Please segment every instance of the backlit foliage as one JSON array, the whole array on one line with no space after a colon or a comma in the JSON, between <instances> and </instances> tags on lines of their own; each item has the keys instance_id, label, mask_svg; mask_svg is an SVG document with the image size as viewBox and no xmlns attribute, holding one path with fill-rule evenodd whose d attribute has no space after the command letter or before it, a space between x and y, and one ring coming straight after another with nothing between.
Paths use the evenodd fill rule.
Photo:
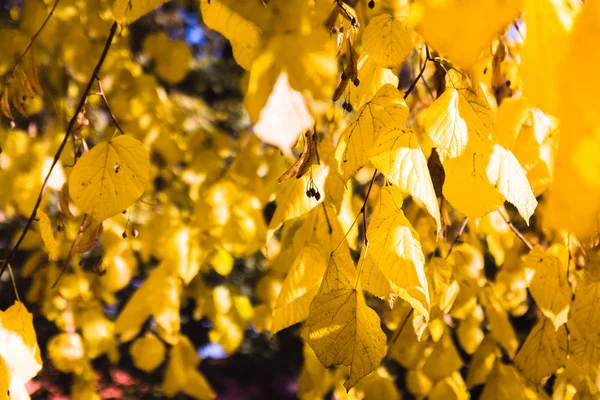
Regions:
<instances>
[{"instance_id":1,"label":"backlit foliage","mask_svg":"<svg viewBox=\"0 0 600 400\"><path fill-rule=\"evenodd\" d=\"M15 294L15 304L0 312L0 399L29 398L24 384L49 365L72 377L71 398L100 399L93 361L105 356L113 365L128 356L139 371L161 374L155 388L170 398L181 392L198 399L214 399L218 393L197 367L201 361L181 311L191 303L194 319L210 321L208 339L229 354L237 352L249 331L269 336L290 328L302 337L304 362L298 381L298 398L397 399L405 395L442 399L594 398L600 395L600 133L600 49L600 0L197 0L192 7L206 26L228 39L235 60L245 73L237 86L243 94L242 122L231 124L236 107L220 107L190 95L198 68L215 71L215 56L198 57L190 42L157 29L139 38L135 22L168 5L164 0L12 1L6 9L11 23L0 28L0 112L0 221L13 238L3 245L0 290ZM51 322L57 328L40 355L31 312ZM239 265L253 265L257 278L249 288L231 277Z\"/></svg>"}]
</instances>

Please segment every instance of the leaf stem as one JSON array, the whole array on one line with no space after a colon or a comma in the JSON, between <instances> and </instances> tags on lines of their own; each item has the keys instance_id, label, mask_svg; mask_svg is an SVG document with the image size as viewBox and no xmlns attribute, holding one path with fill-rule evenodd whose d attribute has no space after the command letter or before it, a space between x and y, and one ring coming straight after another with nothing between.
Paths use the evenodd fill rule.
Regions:
<instances>
[{"instance_id":1,"label":"leaf stem","mask_svg":"<svg viewBox=\"0 0 600 400\"><path fill-rule=\"evenodd\" d=\"M72 243L66 258L64 262L61 270L58 276L53 284L51 288L54 289L63 275L71 259L74 247L77 241L81 236L84 230L85 224L86 226L87 215L85 215L81 223L77 234L75 238Z\"/></svg>"},{"instance_id":2,"label":"leaf stem","mask_svg":"<svg viewBox=\"0 0 600 400\"><path fill-rule=\"evenodd\" d=\"M462 235L463 234L469 219L469 217L466 217L461 226L457 235L451 244L447 254L445 258L446 259L449 257L454 247L455 247L459 240Z\"/></svg>"},{"instance_id":3,"label":"leaf stem","mask_svg":"<svg viewBox=\"0 0 600 400\"><path fill-rule=\"evenodd\" d=\"M8 268L15 295L17 301L21 302L19 294L17 289L15 277L14 275L11 267L10 264L8 264Z\"/></svg>"},{"instance_id":4,"label":"leaf stem","mask_svg":"<svg viewBox=\"0 0 600 400\"><path fill-rule=\"evenodd\" d=\"M0 276L3 274L8 264L12 259L18 250L31 226L40 205L51 175L55 167L59 160L71 134L77 120L77 116L84 106L87 98L95 81L104 62L110 48L118 27L117 22L114 22L110 29L110 31L105 43L104 48L78 104L73 116L69 122L63 139L59 147L54 156L53 161L43 183L33 209L24 228L15 245L11 250L0 267Z\"/></svg>"},{"instance_id":5,"label":"leaf stem","mask_svg":"<svg viewBox=\"0 0 600 400\"><path fill-rule=\"evenodd\" d=\"M505 216L503 212L499 209L498 211L501 216L503 219L515 234L523 243L530 251L533 247L533 246L524 236L513 224L510 220L508 216Z\"/></svg>"},{"instance_id":6,"label":"leaf stem","mask_svg":"<svg viewBox=\"0 0 600 400\"><path fill-rule=\"evenodd\" d=\"M332 226L328 216L326 208L324 202L322 202L321 205L322 205L328 227L328 231L331 236L332 230Z\"/></svg>"},{"instance_id":7,"label":"leaf stem","mask_svg":"<svg viewBox=\"0 0 600 400\"><path fill-rule=\"evenodd\" d=\"M425 61L418 74L409 87L403 97L405 101L408 96L409 96L414 89L417 83L422 76L424 72L429 61L431 60L428 47L425 45L426 52L426 56Z\"/></svg>"},{"instance_id":8,"label":"leaf stem","mask_svg":"<svg viewBox=\"0 0 600 400\"><path fill-rule=\"evenodd\" d=\"M111 108L107 99L101 83L101 80L97 75L96 78L99 90L99 93L103 99L112 120L117 128L121 134L125 134L118 121L113 113Z\"/></svg>"}]
</instances>

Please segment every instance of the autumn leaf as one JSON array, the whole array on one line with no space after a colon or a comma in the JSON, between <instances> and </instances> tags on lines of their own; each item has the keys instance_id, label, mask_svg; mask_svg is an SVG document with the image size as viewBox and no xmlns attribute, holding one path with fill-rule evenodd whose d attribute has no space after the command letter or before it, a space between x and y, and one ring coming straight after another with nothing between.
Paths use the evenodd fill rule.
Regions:
<instances>
[{"instance_id":1,"label":"autumn leaf","mask_svg":"<svg viewBox=\"0 0 600 400\"><path fill-rule=\"evenodd\" d=\"M253 61L257 56L262 46L261 33L260 28L250 21L244 18L244 14L239 13L229 5L231 2L220 0L202 0L200 4L203 20L208 27L222 34L231 41L234 56L237 62L244 68L250 70Z\"/></svg>"},{"instance_id":2,"label":"autumn leaf","mask_svg":"<svg viewBox=\"0 0 600 400\"><path fill-rule=\"evenodd\" d=\"M171 349L164 380L162 386L162 390L166 396L172 397L181 391L196 399L203 400L211 400L217 396L206 379L196 368L200 361L192 344L188 338L184 336L180 336L176 344Z\"/></svg>"},{"instance_id":3,"label":"autumn leaf","mask_svg":"<svg viewBox=\"0 0 600 400\"><path fill-rule=\"evenodd\" d=\"M568 344L566 327L560 326L557 331L549 319L542 317L533 328L515 358L515 365L521 372L526 377L534 382L539 382L541 379L554 373L562 366L566 365Z\"/></svg>"},{"instance_id":4,"label":"autumn leaf","mask_svg":"<svg viewBox=\"0 0 600 400\"><path fill-rule=\"evenodd\" d=\"M37 215L39 219L40 228L41 236L47 251L48 251L48 256L50 260L55 261L58 259L58 253L59 251L57 242L52 231L52 227L51 222L49 216L44 212L38 209Z\"/></svg>"},{"instance_id":5,"label":"autumn leaf","mask_svg":"<svg viewBox=\"0 0 600 400\"><path fill-rule=\"evenodd\" d=\"M555 246L545 252L539 247L535 246L530 252L525 261L525 267L531 270L533 276L529 285L529 290L536 303L542 312L554 325L555 330L567 322L569 312L571 303L572 294L570 286L567 280L568 272L567 274L569 255L567 249L561 246Z\"/></svg>"},{"instance_id":6,"label":"autumn leaf","mask_svg":"<svg viewBox=\"0 0 600 400\"><path fill-rule=\"evenodd\" d=\"M524 92L526 96L545 112L557 115L560 99L560 84L561 64L567 53L569 45L570 33L574 19L579 9L579 3L567 4L559 1L537 0L524 0L524 21L527 27L526 38L522 51L521 74L524 84Z\"/></svg>"},{"instance_id":7,"label":"autumn leaf","mask_svg":"<svg viewBox=\"0 0 600 400\"><path fill-rule=\"evenodd\" d=\"M415 134L409 129L393 129L379 135L376 145L372 148L369 159L373 164L386 178L389 182L399 187L403 192L411 194L414 198L422 203L436 222L437 230L441 229L440 214L437 199L425 157L420 147Z\"/></svg>"},{"instance_id":8,"label":"autumn leaf","mask_svg":"<svg viewBox=\"0 0 600 400\"><path fill-rule=\"evenodd\" d=\"M358 72L358 78L360 83L358 86L348 85L349 99L350 104L356 109L360 109L366 102L372 99L380 88L387 84L398 87L398 77L393 73L391 69L381 67L366 54L359 59L357 64Z\"/></svg>"},{"instance_id":9,"label":"autumn leaf","mask_svg":"<svg viewBox=\"0 0 600 400\"><path fill-rule=\"evenodd\" d=\"M425 262L419 240L419 236L405 216L400 207L401 203L401 198L397 200L398 193L384 187L381 192L380 199L371 217L367 231L369 245L362 250L361 261L364 257L364 270L377 267L389 281L399 297L410 303L417 311L428 319L430 303L428 286L424 268Z\"/></svg>"},{"instance_id":10,"label":"autumn leaf","mask_svg":"<svg viewBox=\"0 0 600 400\"><path fill-rule=\"evenodd\" d=\"M412 36L405 22L399 18L388 14L383 14L375 17L370 21L363 34L363 42L366 52L380 67L387 68L392 68L401 65L413 49L413 45Z\"/></svg>"},{"instance_id":11,"label":"autumn leaf","mask_svg":"<svg viewBox=\"0 0 600 400\"><path fill-rule=\"evenodd\" d=\"M312 127L314 123L314 119L311 114L301 93L291 88L288 81L287 73L282 72L279 76L267 101L263 109L261 110L259 119L254 126L254 132L260 139L267 143L277 146L286 156L291 156L293 147L297 141L302 132Z\"/></svg>"},{"instance_id":12,"label":"autumn leaf","mask_svg":"<svg viewBox=\"0 0 600 400\"><path fill-rule=\"evenodd\" d=\"M338 256L334 253L331 257L319 291L311 303L309 315L306 324L308 330L307 341L323 365L327 367L345 365L350 367L350 375L343 385L348 391L361 379L377 367L386 353L386 337L381 329L379 318L375 312L366 305L360 284L357 280L357 274L352 261L348 256Z\"/></svg>"},{"instance_id":13,"label":"autumn leaf","mask_svg":"<svg viewBox=\"0 0 600 400\"><path fill-rule=\"evenodd\" d=\"M33 324L33 317L21 302L17 301L5 311L0 311L0 384L7 385L2 387L3 395L8 392L12 399L30 398L24 385L30 380L42 369L42 362Z\"/></svg>"},{"instance_id":14,"label":"autumn leaf","mask_svg":"<svg viewBox=\"0 0 600 400\"><path fill-rule=\"evenodd\" d=\"M471 1L451 0L447 1L423 0L414 5L415 11L411 16L411 23L416 25L415 29L422 34L426 41L444 56L448 57L462 67L469 69L474 66L480 54L505 27L509 25L518 14L523 4L523 0L515 0L505 1L501 0ZM464 38L458 41L454 38Z\"/></svg>"},{"instance_id":15,"label":"autumn leaf","mask_svg":"<svg viewBox=\"0 0 600 400\"><path fill-rule=\"evenodd\" d=\"M127 25L135 21L144 15L145 15L169 0L115 0L113 4L113 16L120 25Z\"/></svg>"},{"instance_id":16,"label":"autumn leaf","mask_svg":"<svg viewBox=\"0 0 600 400\"><path fill-rule=\"evenodd\" d=\"M164 360L166 351L165 346L158 337L150 333L146 333L145 335L135 340L130 347L130 353L134 364L137 368L147 372L151 372L157 368Z\"/></svg>"},{"instance_id":17,"label":"autumn leaf","mask_svg":"<svg viewBox=\"0 0 600 400\"><path fill-rule=\"evenodd\" d=\"M131 136L121 135L108 141L99 143L91 150L78 160L69 178L69 193L75 204L84 212L101 221L125 210L142 195L148 182L149 168L149 155L143 144Z\"/></svg>"},{"instance_id":18,"label":"autumn leaf","mask_svg":"<svg viewBox=\"0 0 600 400\"><path fill-rule=\"evenodd\" d=\"M403 127L408 117L408 110L400 93L394 86L387 84L380 88L372 99L359 109L354 117L339 139L335 155L342 178L346 181L360 168L367 162L371 149L375 145L378 135L390 129Z\"/></svg>"}]
</instances>

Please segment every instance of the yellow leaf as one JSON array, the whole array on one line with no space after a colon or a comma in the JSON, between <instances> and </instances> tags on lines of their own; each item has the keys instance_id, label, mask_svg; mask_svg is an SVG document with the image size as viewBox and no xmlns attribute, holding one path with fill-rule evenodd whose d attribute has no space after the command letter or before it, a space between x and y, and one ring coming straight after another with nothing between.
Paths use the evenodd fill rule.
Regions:
<instances>
[{"instance_id":1,"label":"yellow leaf","mask_svg":"<svg viewBox=\"0 0 600 400\"><path fill-rule=\"evenodd\" d=\"M526 399L532 400L540 398L534 389L527 388L521 380L522 378L512 365L507 365L497 360L488 378L481 397L482 400L503 400Z\"/></svg>"},{"instance_id":2,"label":"yellow leaf","mask_svg":"<svg viewBox=\"0 0 600 400\"><path fill-rule=\"evenodd\" d=\"M48 341L48 355L54 366L59 370L66 373L74 373L78 375L84 371L87 363L84 345L81 336L77 333L68 333L64 332L54 336Z\"/></svg>"},{"instance_id":3,"label":"yellow leaf","mask_svg":"<svg viewBox=\"0 0 600 400\"><path fill-rule=\"evenodd\" d=\"M560 72L562 80L561 90L560 115L561 124L560 145L556 160L555 175L548 203L548 211L545 215L545 219L551 227L568 230L576 235L579 241L595 236L598 230L598 216L600 212L600 157L596 157L600 149L600 142L598 133L600 128L600 107L596 98L600 88L600 78L592 66L600 62L600 54L597 50L597 44L600 40L600 5L596 2L585 2L575 22L572 33L570 49ZM584 83L580 80L586 76Z\"/></svg>"},{"instance_id":4,"label":"yellow leaf","mask_svg":"<svg viewBox=\"0 0 600 400\"><path fill-rule=\"evenodd\" d=\"M269 41L264 49L253 63L249 72L248 85L244 101L245 106L253 122L258 121L262 110L266 103L281 72L286 72L290 87L303 94L311 95L314 100L329 101L333 94L338 68L333 41L325 30L318 29L306 35L301 32L275 35Z\"/></svg>"},{"instance_id":5,"label":"yellow leaf","mask_svg":"<svg viewBox=\"0 0 600 400\"><path fill-rule=\"evenodd\" d=\"M363 44L366 52L380 67L387 68L391 68L400 66L413 49L413 42L411 33L406 24L401 18L387 14L383 14L372 18L363 33Z\"/></svg>"},{"instance_id":6,"label":"yellow leaf","mask_svg":"<svg viewBox=\"0 0 600 400\"><path fill-rule=\"evenodd\" d=\"M459 156L463 153L467 146L469 141L469 131L465 117L460 114L459 109L460 96L458 90L453 88L449 88L426 109L420 113L421 122L425 130L430 136L442 161L448 158L454 158Z\"/></svg>"},{"instance_id":7,"label":"yellow leaf","mask_svg":"<svg viewBox=\"0 0 600 400\"><path fill-rule=\"evenodd\" d=\"M196 218L200 221L206 221L207 217L211 236L219 240L221 245L235 256L244 257L254 254L263 245L266 234L266 228L262 211L262 205L256 194L243 189L231 177L220 180L204 192L204 198L197 203ZM208 216L206 210L199 207L202 203L211 207Z\"/></svg>"},{"instance_id":8,"label":"yellow leaf","mask_svg":"<svg viewBox=\"0 0 600 400\"><path fill-rule=\"evenodd\" d=\"M485 287L482 298L482 302L490 327L491 334L502 348L513 358L518 346L518 342L513 328L511 324L506 311L497 299L492 287Z\"/></svg>"},{"instance_id":9,"label":"yellow leaf","mask_svg":"<svg viewBox=\"0 0 600 400\"><path fill-rule=\"evenodd\" d=\"M444 259L437 257L433 257L428 262L425 268L428 280L431 302L431 307L437 306L444 312L449 312L450 309L458 293L458 284L452 280L452 265Z\"/></svg>"},{"instance_id":10,"label":"yellow leaf","mask_svg":"<svg viewBox=\"0 0 600 400\"><path fill-rule=\"evenodd\" d=\"M465 215L473 217L481 217L499 208L504 202L504 198L490 182L487 176L486 171L489 159L489 155L481 154L473 151L468 151L456 158L450 159L444 162L444 168L446 175L443 190L444 197L457 209Z\"/></svg>"},{"instance_id":11,"label":"yellow leaf","mask_svg":"<svg viewBox=\"0 0 600 400\"><path fill-rule=\"evenodd\" d=\"M583 338L594 345L600 347L600 318L600 307L598 307L600 300L600 282L596 282L590 279L586 279L578 282L574 301L572 307L570 320L577 328Z\"/></svg>"},{"instance_id":12,"label":"yellow leaf","mask_svg":"<svg viewBox=\"0 0 600 400\"><path fill-rule=\"evenodd\" d=\"M467 375L467 387L470 389L478 385L485 383L495 364L496 360L500 355L500 352L494 339L489 335L487 335L477 349L471 361Z\"/></svg>"},{"instance_id":13,"label":"yellow leaf","mask_svg":"<svg viewBox=\"0 0 600 400\"><path fill-rule=\"evenodd\" d=\"M393 85L387 84L380 88L372 99L359 109L348 126L339 139L335 155L338 165L338 169L344 181L348 180L353 174L367 162L370 151L375 144L378 134L393 128L403 128L409 116L409 111L399 91Z\"/></svg>"},{"instance_id":14,"label":"yellow leaf","mask_svg":"<svg viewBox=\"0 0 600 400\"><path fill-rule=\"evenodd\" d=\"M572 294L567 277L569 255L568 251L564 246L560 246L562 250L554 246L554 255L552 248L545 252L537 245L530 252L525 261L525 268L531 269L534 274L529 285L529 290L536 303L544 315L551 320L557 331L561 325L566 324L571 304Z\"/></svg>"},{"instance_id":15,"label":"yellow leaf","mask_svg":"<svg viewBox=\"0 0 600 400\"><path fill-rule=\"evenodd\" d=\"M318 291L319 285L327 267L327 261L323 252L317 244L308 244L301 252L295 260L290 269L285 279L275 307L273 311L273 322L271 331L274 334L283 329L301 321L307 318L309 313L309 307L311 302Z\"/></svg>"},{"instance_id":16,"label":"yellow leaf","mask_svg":"<svg viewBox=\"0 0 600 400\"><path fill-rule=\"evenodd\" d=\"M162 386L163 393L168 397L174 397L180 390L196 399L205 400L210 400L215 398L216 394L204 377L196 368L200 361L192 344L188 338L184 336L180 336L177 343L171 349L164 380Z\"/></svg>"},{"instance_id":17,"label":"yellow leaf","mask_svg":"<svg viewBox=\"0 0 600 400\"><path fill-rule=\"evenodd\" d=\"M368 226L367 235L369 242L368 247L364 247L361 261L364 257L364 269L373 268L369 265L374 264L393 285L397 295L411 304L419 314L424 315L428 320L430 303L427 279L424 268L425 262L419 240L419 236L404 215L401 209L401 199L395 198L394 193L389 187L384 187L381 191L379 202L375 207Z\"/></svg>"},{"instance_id":18,"label":"yellow leaf","mask_svg":"<svg viewBox=\"0 0 600 400\"><path fill-rule=\"evenodd\" d=\"M149 154L143 144L131 136L127 135L122 135L105 142L101 142L80 158L73 169L69 178L69 193L75 204L84 212L101 221L125 210L142 195L148 182L149 168Z\"/></svg>"},{"instance_id":19,"label":"yellow leaf","mask_svg":"<svg viewBox=\"0 0 600 400\"><path fill-rule=\"evenodd\" d=\"M59 251L57 243L52 231L52 227L50 219L48 215L42 210L38 210L36 214L39 219L40 230L43 242L45 247L48 252L48 256L50 260L55 261L58 259L58 253Z\"/></svg>"},{"instance_id":20,"label":"yellow leaf","mask_svg":"<svg viewBox=\"0 0 600 400\"><path fill-rule=\"evenodd\" d=\"M287 274L273 310L272 334L307 318L310 304L317 292L327 267L327 261L331 252L342 242L336 252L343 253L349 256L349 250L347 244L343 243L345 231L341 227L334 210L332 206L326 206L327 218L322 207L314 208L294 236L294 246L298 247L298 253ZM331 223L331 231L328 230Z\"/></svg>"},{"instance_id":21,"label":"yellow leaf","mask_svg":"<svg viewBox=\"0 0 600 400\"><path fill-rule=\"evenodd\" d=\"M515 206L524 220L528 223L537 205L536 200L524 170L512 152L497 144L493 146L493 150L486 170L489 180L506 199Z\"/></svg>"},{"instance_id":22,"label":"yellow leaf","mask_svg":"<svg viewBox=\"0 0 600 400\"><path fill-rule=\"evenodd\" d=\"M423 0L411 5L411 18L413 23L417 24L416 29L435 50L446 56L464 68L469 69L475 65L481 52L485 50L496 36L517 17L522 6L523 0L443 0Z\"/></svg>"},{"instance_id":23,"label":"yellow leaf","mask_svg":"<svg viewBox=\"0 0 600 400\"><path fill-rule=\"evenodd\" d=\"M147 333L134 341L130 348L130 353L134 364L137 368L149 373L156 369L161 364L165 358L165 353L166 351L164 343L152 333Z\"/></svg>"},{"instance_id":24,"label":"yellow leaf","mask_svg":"<svg viewBox=\"0 0 600 400\"><path fill-rule=\"evenodd\" d=\"M516 357L514 361L515 365L525 377L536 383L541 381L545 377L555 373L560 367L566 365L567 357L568 342L566 328L560 326L556 332L552 322L544 317L541 317L532 329Z\"/></svg>"},{"instance_id":25,"label":"yellow leaf","mask_svg":"<svg viewBox=\"0 0 600 400\"><path fill-rule=\"evenodd\" d=\"M561 69L562 63L567 54L569 45L570 33L574 18L579 10L579 2L566 2L558 0L525 0L524 15L524 20L526 28L526 38L521 54L521 64L520 71L524 93L533 103L548 113L557 115L559 110Z\"/></svg>"},{"instance_id":26,"label":"yellow leaf","mask_svg":"<svg viewBox=\"0 0 600 400\"><path fill-rule=\"evenodd\" d=\"M392 129L380 135L376 140L377 144L371 149L369 159L377 169L381 171L389 182L399 187L403 192L411 194L415 199L423 204L431 216L435 219L438 232L441 228L440 212L435 192L425 157L420 147L415 134L410 129Z\"/></svg>"},{"instance_id":27,"label":"yellow leaf","mask_svg":"<svg viewBox=\"0 0 600 400\"><path fill-rule=\"evenodd\" d=\"M154 62L155 72L161 79L171 84L176 84L182 81L186 76L190 69L190 64L193 58L192 52L188 44L183 40L170 40L165 31L152 33L144 38L143 47L145 52L148 53Z\"/></svg>"},{"instance_id":28,"label":"yellow leaf","mask_svg":"<svg viewBox=\"0 0 600 400\"><path fill-rule=\"evenodd\" d=\"M386 354L386 337L381 329L379 316L366 305L362 289L357 281L357 275L355 267L349 254L342 256L332 253L326 273L318 293L312 301L306 325L308 329L307 341L323 365L327 367L341 365L350 366L350 375L344 384L347 390L353 387L358 381L376 368Z\"/></svg>"},{"instance_id":29,"label":"yellow leaf","mask_svg":"<svg viewBox=\"0 0 600 400\"><path fill-rule=\"evenodd\" d=\"M406 374L406 387L409 393L415 396L424 396L428 395L431 390L433 386L433 382L429 378L421 369L409 369Z\"/></svg>"},{"instance_id":30,"label":"yellow leaf","mask_svg":"<svg viewBox=\"0 0 600 400\"><path fill-rule=\"evenodd\" d=\"M384 367L381 366L356 384L355 391L359 393L363 393L364 399L377 399L396 400L400 400L400 394L397 387L396 387L394 379Z\"/></svg>"},{"instance_id":31,"label":"yellow leaf","mask_svg":"<svg viewBox=\"0 0 600 400\"><path fill-rule=\"evenodd\" d=\"M131 340L131 334L136 334L150 315L155 317L158 327L158 331L162 338L171 344L176 339L180 325L179 313L181 284L180 278L171 274L171 269L168 265L162 264L152 271L141 287L131 297L119 315L115 323L115 335L124 335L123 341Z\"/></svg>"},{"instance_id":32,"label":"yellow leaf","mask_svg":"<svg viewBox=\"0 0 600 400\"><path fill-rule=\"evenodd\" d=\"M372 58L365 54L358 60L358 78L360 83L357 87L352 84L348 85L349 101L355 110L361 108L365 103L373 98L378 90L387 83L397 88L398 84L398 77L389 69L378 66Z\"/></svg>"},{"instance_id":33,"label":"yellow leaf","mask_svg":"<svg viewBox=\"0 0 600 400\"><path fill-rule=\"evenodd\" d=\"M435 384L429 394L428 399L433 400L444 400L449 399L464 400L468 400L471 398L464 381L459 371L455 371L454 373Z\"/></svg>"},{"instance_id":34,"label":"yellow leaf","mask_svg":"<svg viewBox=\"0 0 600 400\"><path fill-rule=\"evenodd\" d=\"M303 363L298 380L298 398L305 400L314 399L314 400L323 398L331 389L334 383L334 374L320 363L314 352L309 345L305 343L303 347Z\"/></svg>"},{"instance_id":35,"label":"yellow leaf","mask_svg":"<svg viewBox=\"0 0 600 400\"><path fill-rule=\"evenodd\" d=\"M144 15L150 12L169 0L115 0L113 4L113 17L119 24L125 26L135 21Z\"/></svg>"},{"instance_id":36,"label":"yellow leaf","mask_svg":"<svg viewBox=\"0 0 600 400\"><path fill-rule=\"evenodd\" d=\"M185 285L189 284L199 271L202 264L208 256L209 252L205 247L201 246L201 237L199 232L195 229L188 227L182 227L172 236L172 240L169 244L169 251L166 252L166 258L172 265L183 281Z\"/></svg>"},{"instance_id":37,"label":"yellow leaf","mask_svg":"<svg viewBox=\"0 0 600 400\"><path fill-rule=\"evenodd\" d=\"M569 355L564 373L565 377L576 387L579 392L587 393L590 398L598 394L598 388L597 384L600 371L600 346L596 343L589 340L583 336L584 332L569 323Z\"/></svg>"},{"instance_id":38,"label":"yellow leaf","mask_svg":"<svg viewBox=\"0 0 600 400\"><path fill-rule=\"evenodd\" d=\"M451 69L446 76L446 90L430 107L421 113L421 123L436 147L442 163L448 158L455 158L465 153L468 145L475 149L495 138L493 114L485 95L477 82L471 83L466 77Z\"/></svg>"},{"instance_id":39,"label":"yellow leaf","mask_svg":"<svg viewBox=\"0 0 600 400\"><path fill-rule=\"evenodd\" d=\"M392 309L396 299L396 292L395 288L381 271L378 266L374 263L369 262L364 264L360 279L363 289L387 302Z\"/></svg>"},{"instance_id":40,"label":"yellow leaf","mask_svg":"<svg viewBox=\"0 0 600 400\"><path fill-rule=\"evenodd\" d=\"M284 222L301 216L307 213L325 199L324 184L330 168L322 165L311 166L311 173L305 175L298 179L290 179L281 185L281 188L276 198L277 207L270 222L267 234L267 242L269 242L273 234ZM320 199L310 198L306 195L311 180L320 194Z\"/></svg>"},{"instance_id":41,"label":"yellow leaf","mask_svg":"<svg viewBox=\"0 0 600 400\"><path fill-rule=\"evenodd\" d=\"M429 356L423 367L423 372L434 382L442 379L450 375L461 368L463 364L463 362L455 346L451 337L446 333L441 339L437 341L433 347L432 353Z\"/></svg>"},{"instance_id":42,"label":"yellow leaf","mask_svg":"<svg viewBox=\"0 0 600 400\"><path fill-rule=\"evenodd\" d=\"M263 141L278 147L286 155L291 156L293 148L302 132L313 127L314 123L314 119L311 114L301 93L291 88L288 81L287 72L282 72L279 76L267 101L260 113L259 119L254 126L254 133Z\"/></svg>"},{"instance_id":43,"label":"yellow leaf","mask_svg":"<svg viewBox=\"0 0 600 400\"><path fill-rule=\"evenodd\" d=\"M211 29L223 34L226 38L230 40L235 59L240 66L247 70L251 68L252 63L258 54L262 46L261 31L256 25L244 18L243 14L240 14L228 6L229 2L221 0L201 0L200 5L203 22Z\"/></svg>"},{"instance_id":44,"label":"yellow leaf","mask_svg":"<svg viewBox=\"0 0 600 400\"><path fill-rule=\"evenodd\" d=\"M30 380L42 369L42 362L33 323L33 317L21 302L17 301L5 311L0 311L0 383L3 396L9 391L11 399L21 399L30 398L24 385Z\"/></svg>"}]
</instances>

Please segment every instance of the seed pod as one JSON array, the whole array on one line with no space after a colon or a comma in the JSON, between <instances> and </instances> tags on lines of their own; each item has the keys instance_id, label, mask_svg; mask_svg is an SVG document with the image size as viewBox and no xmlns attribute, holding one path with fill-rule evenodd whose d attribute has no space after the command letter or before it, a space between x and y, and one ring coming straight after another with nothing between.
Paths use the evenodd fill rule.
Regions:
<instances>
[{"instance_id":1,"label":"seed pod","mask_svg":"<svg viewBox=\"0 0 600 400\"><path fill-rule=\"evenodd\" d=\"M10 86L6 85L3 90L0 102L0 107L3 115L12 120L13 118L12 114L11 114L9 98L9 87Z\"/></svg>"},{"instance_id":2,"label":"seed pod","mask_svg":"<svg viewBox=\"0 0 600 400\"><path fill-rule=\"evenodd\" d=\"M341 96L346 88L348 83L348 80L342 78L342 79L336 88L333 95L332 99L333 101L337 101Z\"/></svg>"}]
</instances>

